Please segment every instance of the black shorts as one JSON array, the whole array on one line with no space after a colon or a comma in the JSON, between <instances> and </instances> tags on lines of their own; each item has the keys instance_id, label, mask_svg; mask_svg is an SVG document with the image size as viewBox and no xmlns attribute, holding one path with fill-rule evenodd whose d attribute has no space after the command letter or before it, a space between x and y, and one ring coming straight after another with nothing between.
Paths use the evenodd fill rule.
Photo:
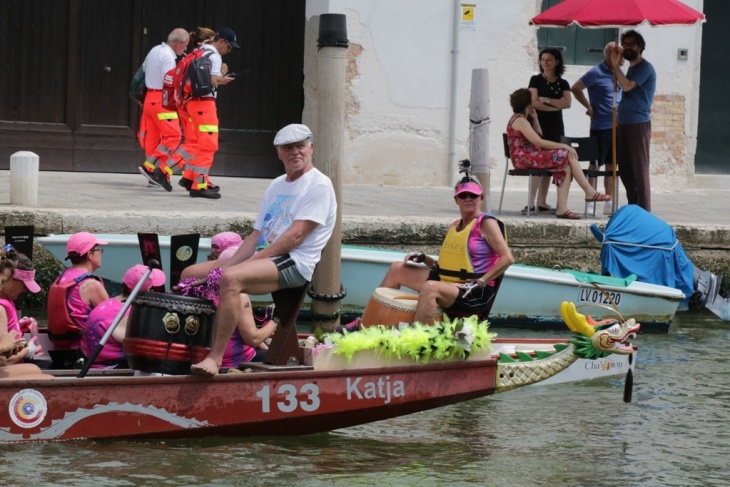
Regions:
<instances>
[{"instance_id":1,"label":"black shorts","mask_svg":"<svg viewBox=\"0 0 730 487\"><path fill-rule=\"evenodd\" d=\"M595 138L596 136L598 148L598 167L608 164L612 164L612 129L607 129L605 130L591 130L590 135Z\"/></svg>"},{"instance_id":2,"label":"black shorts","mask_svg":"<svg viewBox=\"0 0 730 487\"><path fill-rule=\"evenodd\" d=\"M279 256L269 257L276 266L279 273L279 289L297 288L305 285L307 281L297 270L294 262L288 253Z\"/></svg>"},{"instance_id":3,"label":"black shorts","mask_svg":"<svg viewBox=\"0 0 730 487\"><path fill-rule=\"evenodd\" d=\"M443 311L447 312L452 311L460 315L480 315L485 311L490 308L495 295L495 291L493 286L486 286L482 288L474 289L467 298L463 297L465 290L461 288L454 303L448 308ZM435 271L431 271L428 280L433 280L440 281L439 274ZM488 318L484 315L483 319Z\"/></svg>"}]
</instances>

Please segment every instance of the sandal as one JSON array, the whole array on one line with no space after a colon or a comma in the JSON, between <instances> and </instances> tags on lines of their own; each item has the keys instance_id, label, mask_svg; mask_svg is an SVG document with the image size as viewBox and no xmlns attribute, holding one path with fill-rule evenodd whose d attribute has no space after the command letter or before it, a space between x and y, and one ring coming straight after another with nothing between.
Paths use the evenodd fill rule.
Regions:
<instances>
[{"instance_id":1,"label":"sandal","mask_svg":"<svg viewBox=\"0 0 730 487\"><path fill-rule=\"evenodd\" d=\"M527 215L528 209L528 207L526 206L521 210L521 214L523 215ZM531 206L529 209L530 213L535 213L536 211L536 210L535 206Z\"/></svg>"},{"instance_id":2,"label":"sandal","mask_svg":"<svg viewBox=\"0 0 730 487\"><path fill-rule=\"evenodd\" d=\"M556 214L556 218L560 219L578 220L582 218L578 215L567 209L564 213L560 214Z\"/></svg>"},{"instance_id":3,"label":"sandal","mask_svg":"<svg viewBox=\"0 0 730 487\"><path fill-rule=\"evenodd\" d=\"M538 205L538 213L543 214L554 214L556 213L556 209L549 206L542 206Z\"/></svg>"},{"instance_id":4,"label":"sandal","mask_svg":"<svg viewBox=\"0 0 730 487\"><path fill-rule=\"evenodd\" d=\"M584 199L587 202L600 202L611 201L611 196L599 192L595 192L593 196L593 197Z\"/></svg>"}]
</instances>

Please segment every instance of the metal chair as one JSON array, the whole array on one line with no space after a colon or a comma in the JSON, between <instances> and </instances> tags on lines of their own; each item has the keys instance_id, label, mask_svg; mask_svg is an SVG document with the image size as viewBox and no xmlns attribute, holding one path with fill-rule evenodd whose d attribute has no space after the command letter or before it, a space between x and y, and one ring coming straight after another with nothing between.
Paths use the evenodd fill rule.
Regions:
<instances>
[{"instance_id":1,"label":"metal chair","mask_svg":"<svg viewBox=\"0 0 730 487\"><path fill-rule=\"evenodd\" d=\"M549 171L541 169L509 169L510 165L510 157L508 139L506 133L503 133L503 142L505 161L505 168L498 212L499 216L501 213L502 205L503 201L507 175L514 176L548 176L552 175ZM531 213L530 203L531 205L530 197L532 190L532 177L529 177L528 182L527 205L527 216L529 217Z\"/></svg>"},{"instance_id":2,"label":"metal chair","mask_svg":"<svg viewBox=\"0 0 730 487\"><path fill-rule=\"evenodd\" d=\"M595 164L598 168L599 151L597 138L592 136L588 137L571 137L561 136L561 142L572 146L577 152L579 161L586 161ZM613 176L613 172L604 170L594 170L584 169L583 172L586 178L595 178L600 177ZM590 202L586 202L584 210L584 216L588 217L588 210ZM596 217L596 207L599 205L593 205L593 211L592 216ZM597 179L595 179L594 189L597 185ZM616 177L620 176L617 170ZM618 206L618 198L616 203Z\"/></svg>"}]
</instances>

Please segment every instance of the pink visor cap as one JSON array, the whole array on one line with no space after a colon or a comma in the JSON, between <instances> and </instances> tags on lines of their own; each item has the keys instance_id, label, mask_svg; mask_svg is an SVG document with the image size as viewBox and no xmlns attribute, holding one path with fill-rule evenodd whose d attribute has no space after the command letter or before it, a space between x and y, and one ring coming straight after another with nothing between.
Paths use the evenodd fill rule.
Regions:
<instances>
[{"instance_id":1,"label":"pink visor cap","mask_svg":"<svg viewBox=\"0 0 730 487\"><path fill-rule=\"evenodd\" d=\"M130 268L125 274L123 278L123 284L127 286L131 291L134 288L147 270L148 268L143 265L139 264ZM142 291L147 291L154 287L163 285L166 281L166 276L162 270L154 268L147 279L140 289Z\"/></svg>"},{"instance_id":2,"label":"pink visor cap","mask_svg":"<svg viewBox=\"0 0 730 487\"><path fill-rule=\"evenodd\" d=\"M466 192L472 193L478 195L483 195L483 191L481 187L476 183L472 181L460 184L457 186L454 194L455 196Z\"/></svg>"},{"instance_id":3,"label":"pink visor cap","mask_svg":"<svg viewBox=\"0 0 730 487\"><path fill-rule=\"evenodd\" d=\"M88 232L79 232L72 235L67 242L66 248L67 254L66 260L71 257L72 252L76 256L80 256L87 253L96 245L105 245L109 243L103 240L99 240L92 234Z\"/></svg>"},{"instance_id":4,"label":"pink visor cap","mask_svg":"<svg viewBox=\"0 0 730 487\"><path fill-rule=\"evenodd\" d=\"M230 247L235 246L240 246L242 243L242 237L234 232L223 232L215 235L211 240L211 247L213 251L219 253L225 250Z\"/></svg>"},{"instance_id":5,"label":"pink visor cap","mask_svg":"<svg viewBox=\"0 0 730 487\"><path fill-rule=\"evenodd\" d=\"M226 259L231 257L236 253L240 246L231 246L233 247L229 247L220 253L218 257L220 259Z\"/></svg>"},{"instance_id":6,"label":"pink visor cap","mask_svg":"<svg viewBox=\"0 0 730 487\"><path fill-rule=\"evenodd\" d=\"M22 270L16 268L13 273L13 278L18 280L24 283L29 292L33 293L37 293L41 290L40 286L36 283L35 278L36 270Z\"/></svg>"}]
</instances>

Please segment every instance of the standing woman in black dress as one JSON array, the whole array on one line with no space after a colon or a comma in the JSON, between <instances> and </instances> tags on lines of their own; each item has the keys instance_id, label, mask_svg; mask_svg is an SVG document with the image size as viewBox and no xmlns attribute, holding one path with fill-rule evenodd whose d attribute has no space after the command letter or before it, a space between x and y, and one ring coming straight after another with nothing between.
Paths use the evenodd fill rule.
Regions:
<instances>
[{"instance_id":1,"label":"standing woman in black dress","mask_svg":"<svg viewBox=\"0 0 730 487\"><path fill-rule=\"evenodd\" d=\"M570 108L572 99L569 83L561 77L565 70L562 53L558 48L545 48L539 53L540 74L531 77L528 88L532 95L532 105L537 111L538 118L542 131L542 139L560 143L560 139L564 134L562 110ZM537 191L539 186L539 194L536 208L532 211L539 213L555 213L555 209L550 207L547 202L547 195L550 185L550 177L540 177L534 176L532 184L532 193L529 201L534 204ZM522 213L527 213L525 208Z\"/></svg>"}]
</instances>

